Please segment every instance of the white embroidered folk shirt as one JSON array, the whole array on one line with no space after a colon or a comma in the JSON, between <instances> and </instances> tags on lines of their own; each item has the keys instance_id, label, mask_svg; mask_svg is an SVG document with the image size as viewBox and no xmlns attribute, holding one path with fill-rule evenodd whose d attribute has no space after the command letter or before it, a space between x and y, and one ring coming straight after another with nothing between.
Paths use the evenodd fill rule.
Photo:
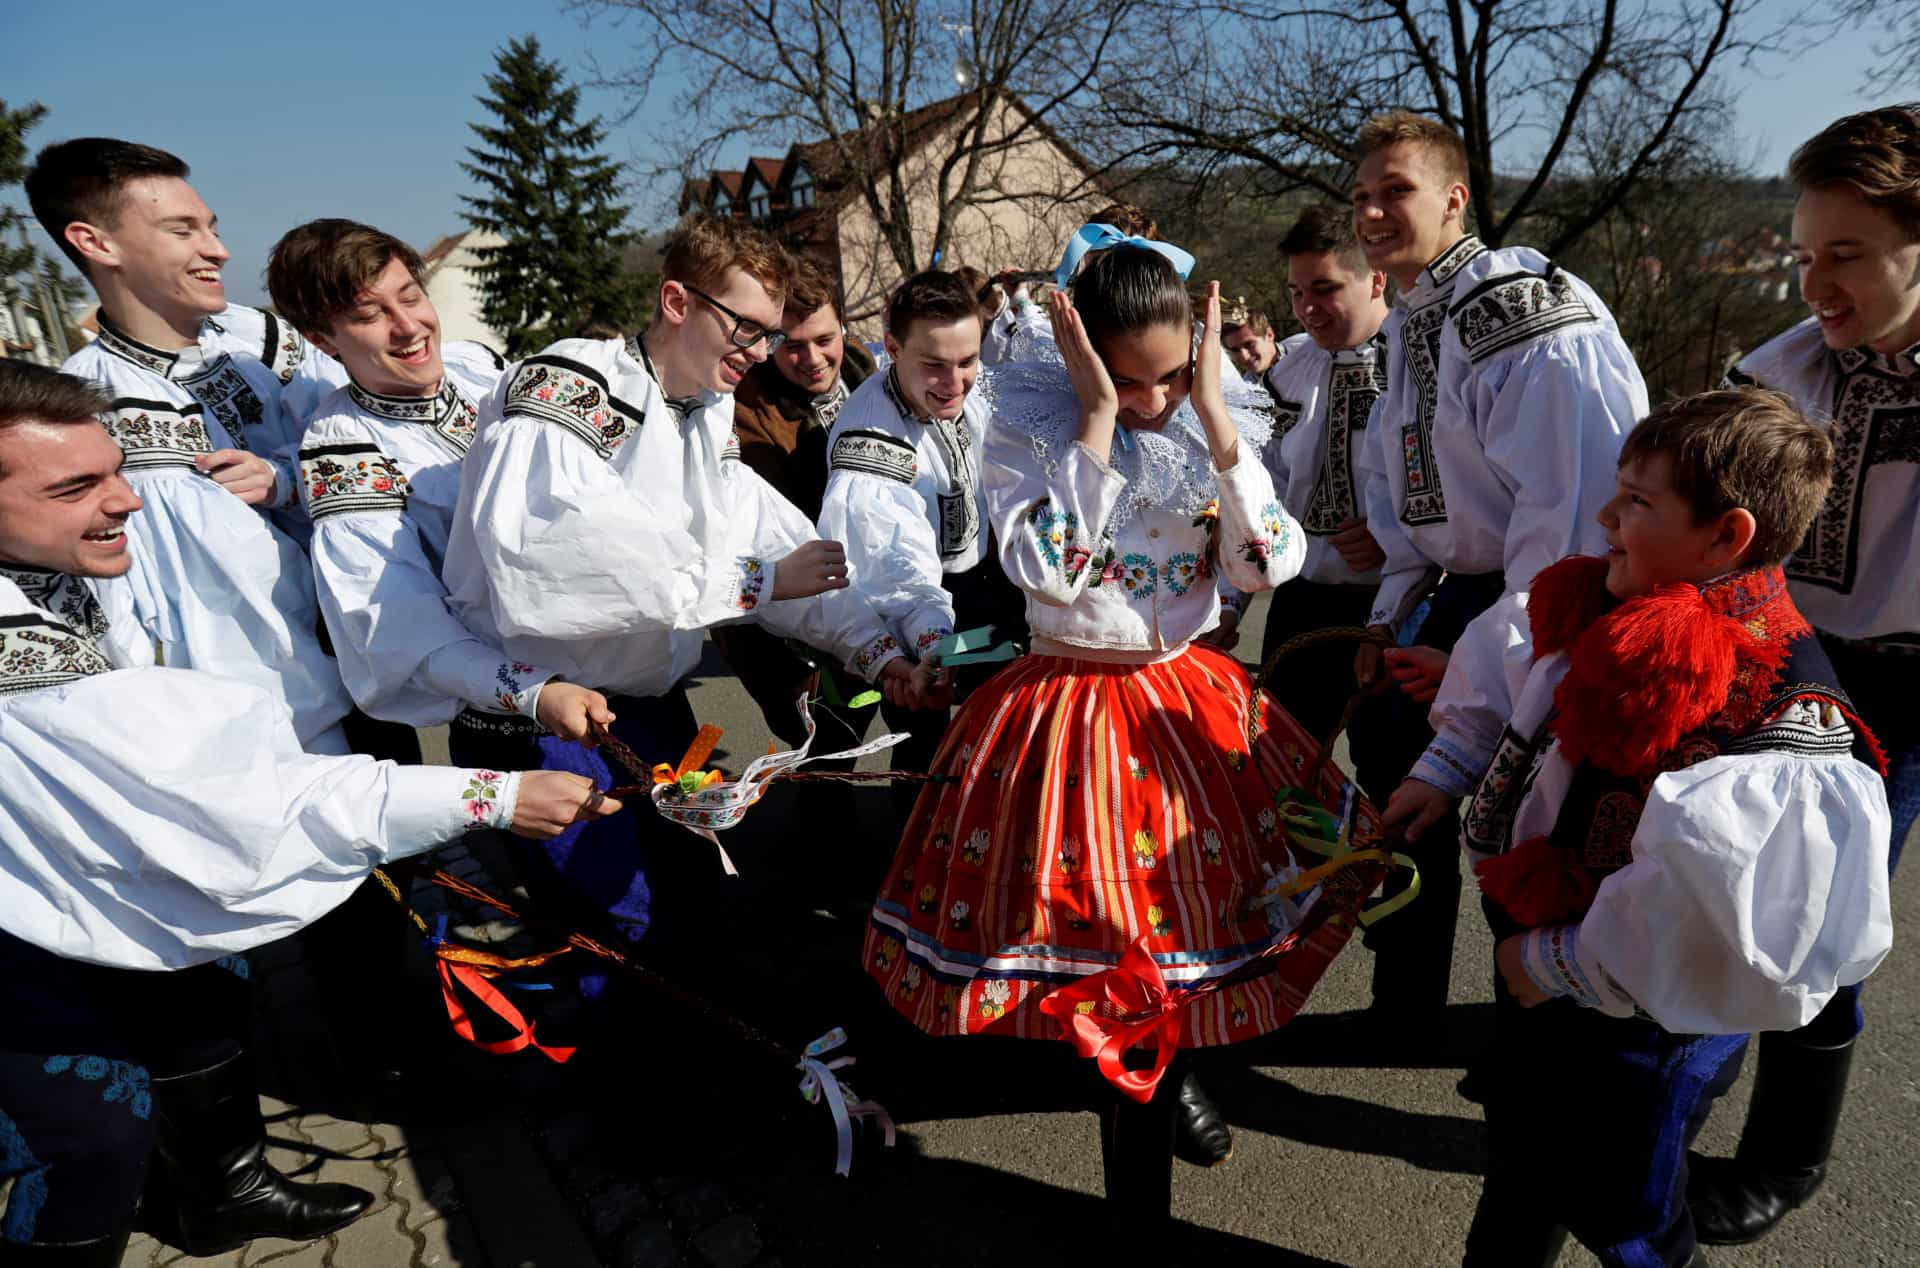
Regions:
<instances>
[{"instance_id":1,"label":"white embroidered folk shirt","mask_svg":"<svg viewBox=\"0 0 1920 1268\"><path fill-rule=\"evenodd\" d=\"M954 604L942 581L945 574L964 572L980 564L990 546L980 468L989 411L986 394L990 383L987 371L965 398L960 416L950 421L923 417L910 406L891 367L863 381L841 408L829 438L829 475L818 526L821 537L844 542L850 566L850 588L829 599L830 608L852 608L864 601L872 606L873 619L858 626L855 659L871 659L882 649L898 645L919 659L941 638L953 632Z\"/></svg>"},{"instance_id":2,"label":"white embroidered folk shirt","mask_svg":"<svg viewBox=\"0 0 1920 1268\"><path fill-rule=\"evenodd\" d=\"M707 625L755 618L780 634L853 658L851 619L872 619L864 607L840 623L814 598L773 601L777 561L817 535L811 522L739 460L732 432L732 396L709 392L690 402L669 402L645 366L637 346L618 341L565 340L522 362L483 407L479 437L467 456L443 574L455 614L467 628L518 661L604 691L656 696L669 690L697 664ZM900 652L890 649L858 668L869 678Z\"/></svg>"},{"instance_id":3,"label":"white embroidered folk shirt","mask_svg":"<svg viewBox=\"0 0 1920 1268\"><path fill-rule=\"evenodd\" d=\"M1303 333L1286 340L1263 381L1274 402L1273 436L1261 453L1284 508L1304 528L1307 552L1300 576L1322 584L1378 585L1380 570L1354 571L1329 541L1346 520L1365 518L1358 461L1371 411L1386 385L1385 337L1379 335L1354 349L1328 352Z\"/></svg>"},{"instance_id":4,"label":"white embroidered folk shirt","mask_svg":"<svg viewBox=\"0 0 1920 1268\"><path fill-rule=\"evenodd\" d=\"M322 649L312 568L302 548L278 523L194 468L195 458L225 448L244 448L221 421L221 414L155 361L173 355L154 353L103 328L102 337L70 357L62 369L102 385L113 400L101 421L125 453L124 474L146 505L126 523L131 568L125 578L137 617L168 666L205 670L258 685L287 703L302 743L315 752L347 752L338 724L353 706L335 661ZM225 367L232 378L252 385L264 374L278 382L259 362L234 356ZM265 446L272 438L262 430L253 439Z\"/></svg>"},{"instance_id":5,"label":"white embroidered folk shirt","mask_svg":"<svg viewBox=\"0 0 1920 1268\"><path fill-rule=\"evenodd\" d=\"M348 899L376 864L426 851L470 828L510 826L519 775L378 762L363 756L318 756L303 752L282 701L258 687L224 677L149 664L150 648L114 583L104 583L95 602L87 585L59 575L0 568L0 929L60 956L115 967L149 970L182 968L264 945L298 930ZM32 601L14 579L22 576L52 607Z\"/></svg>"},{"instance_id":6,"label":"white embroidered folk shirt","mask_svg":"<svg viewBox=\"0 0 1920 1268\"><path fill-rule=\"evenodd\" d=\"M441 578L458 495L462 461L475 440L480 402L492 396L507 365L483 344L455 340L441 350L445 371L439 390L430 397L391 397L348 385L322 402L300 451L301 495L314 526L311 550L321 603L344 679L361 709L371 716L419 727L443 725L469 706L484 712L533 715L540 688L552 675L514 659L460 624Z\"/></svg>"},{"instance_id":7,"label":"white embroidered folk shirt","mask_svg":"<svg viewBox=\"0 0 1920 1268\"><path fill-rule=\"evenodd\" d=\"M1740 360L1729 381L1754 384L1787 393L1810 419L1826 427L1835 447L1834 479L1823 507L1785 568L1794 602L1816 628L1849 639L1892 639L1920 650L1920 343L1890 357L1863 348L1834 351L1826 346L1815 318L1809 318Z\"/></svg>"},{"instance_id":8,"label":"white embroidered folk shirt","mask_svg":"<svg viewBox=\"0 0 1920 1268\"><path fill-rule=\"evenodd\" d=\"M1618 450L1626 434L1648 410L1646 387L1609 311L1591 288L1528 247L1491 250L1467 235L1423 270L1417 285L1400 297L1385 326L1388 386L1376 404L1364 439L1365 519L1387 558L1370 623L1397 626L1417 603L1426 582L1440 569L1467 574L1504 573L1506 593L1486 619L1504 620L1525 639L1524 593L1538 570L1570 554L1602 552L1605 535L1595 516L1614 493Z\"/></svg>"}]
</instances>

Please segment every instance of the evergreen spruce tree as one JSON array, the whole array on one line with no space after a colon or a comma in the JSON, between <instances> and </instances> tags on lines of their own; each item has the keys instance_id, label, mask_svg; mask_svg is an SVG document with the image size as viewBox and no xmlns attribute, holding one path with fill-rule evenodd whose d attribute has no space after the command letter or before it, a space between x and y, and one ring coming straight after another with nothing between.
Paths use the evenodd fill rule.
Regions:
<instances>
[{"instance_id":1,"label":"evergreen spruce tree","mask_svg":"<svg viewBox=\"0 0 1920 1268\"><path fill-rule=\"evenodd\" d=\"M465 198L469 224L503 237L503 245L480 249L479 277L486 323L506 338L509 356L523 356L595 319L631 329L650 297L621 265L622 249L632 240L616 164L597 150L606 135L599 116L582 122L576 116L580 88L567 86L560 65L542 58L536 37L526 36L497 53L497 72L486 78L489 94L479 98L498 123L470 125L486 145L467 149L473 161L461 165L482 186L482 196Z\"/></svg>"},{"instance_id":2,"label":"evergreen spruce tree","mask_svg":"<svg viewBox=\"0 0 1920 1268\"><path fill-rule=\"evenodd\" d=\"M0 99L0 187L16 187L24 180L28 166L26 134L44 118L48 109L37 102L18 109L12 109L4 99ZM11 205L0 204L0 288L17 284L15 275L34 270L40 257L34 249L21 243L19 225L25 222L25 214Z\"/></svg>"}]
</instances>

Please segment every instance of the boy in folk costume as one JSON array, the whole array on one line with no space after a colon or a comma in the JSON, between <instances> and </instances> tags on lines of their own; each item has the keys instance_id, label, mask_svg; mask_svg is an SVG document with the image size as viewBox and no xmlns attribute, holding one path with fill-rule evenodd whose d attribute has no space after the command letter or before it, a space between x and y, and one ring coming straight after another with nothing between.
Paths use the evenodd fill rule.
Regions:
<instances>
[{"instance_id":1,"label":"boy in folk costume","mask_svg":"<svg viewBox=\"0 0 1920 1268\"><path fill-rule=\"evenodd\" d=\"M247 1040L251 1015L246 979L213 963L285 936L344 902L375 864L427 850L476 826L551 836L581 812L593 789L575 775L412 766L303 752L284 702L259 686L192 670L154 666L152 641L131 610L129 525L145 511L122 471L124 453L98 421L111 398L84 380L17 361L0 361L0 1011L0 1180L13 1184L0 1225L0 1263L103 1268L119 1265L143 1190L145 1227L196 1256L223 1253L257 1237L314 1239L357 1219L374 1196L344 1184L295 1184L271 1167Z\"/></svg>"},{"instance_id":2,"label":"boy in folk costume","mask_svg":"<svg viewBox=\"0 0 1920 1268\"><path fill-rule=\"evenodd\" d=\"M1832 438L1836 452L1834 483L1811 527L1785 567L1791 594L1819 634L1843 686L1854 692L1862 716L1885 746L1892 819L1890 866L1895 864L1920 811L1920 733L1910 703L1920 685L1920 435L1914 421L1920 408L1920 104L1911 103L1843 117L1798 149L1788 171L1800 191L1792 229L1802 292L1814 315L1742 359L1729 380L1783 391ZM1691 1175L1689 1198L1703 1242L1752 1242L1814 1193L1823 1180L1845 1094L1855 1039L1863 1023L1856 988L1842 991L1819 1017L1800 1030L1761 1037L1750 1110L1735 1159L1699 1159Z\"/></svg>"},{"instance_id":3,"label":"boy in folk costume","mask_svg":"<svg viewBox=\"0 0 1920 1268\"><path fill-rule=\"evenodd\" d=\"M1370 120L1357 138L1361 158L1352 196L1354 230L1370 265L1394 279L1400 292L1386 326L1388 387L1375 407L1365 438L1366 526L1386 556L1369 624L1388 634L1400 629L1426 597L1427 615L1383 659L1397 685L1352 739L1360 782L1376 795L1405 779L1431 737L1424 715L1446 666L1446 653L1476 617L1507 626L1515 656L1525 657L1525 591L1535 572L1570 553L1600 549L1595 513L1610 497L1619 440L1647 410L1644 382L1609 313L1593 290L1530 248L1489 249L1464 229L1469 197L1465 145L1445 125L1406 111ZM1422 878L1418 901L1368 933L1377 952L1372 998L1381 1018L1433 1024L1446 1002L1460 886L1453 809L1491 753L1491 748L1422 767L1394 793L1383 818L1391 825L1403 824ZM1382 655L1370 645L1355 660L1362 683L1378 677Z\"/></svg>"},{"instance_id":4,"label":"boy in folk costume","mask_svg":"<svg viewBox=\"0 0 1920 1268\"><path fill-rule=\"evenodd\" d=\"M1486 896L1504 1010L1488 1072L1489 1170L1464 1262L1508 1268L1552 1264L1568 1229L1608 1265L1703 1264L1685 1200L1686 1147L1717 1097L1733 1082L1748 1031L1799 1028L1876 967L1892 943L1886 860L1889 823L1876 743L1857 719L1815 632L1791 599L1780 561L1800 543L1831 481L1833 445L1780 394L1732 388L1662 404L1624 442L1615 498L1602 509L1606 555L1572 557L1538 574L1529 593L1530 664L1518 671L1498 627L1481 626L1462 642L1434 710L1441 744L1504 711L1503 739L1467 810L1463 841Z\"/></svg>"},{"instance_id":5,"label":"boy in folk costume","mask_svg":"<svg viewBox=\"0 0 1920 1268\"><path fill-rule=\"evenodd\" d=\"M1383 555L1364 521L1358 460L1372 406L1386 387L1386 347L1380 330L1388 315L1385 273L1369 268L1344 209L1328 206L1304 211L1279 244L1288 262L1288 288L1295 315L1305 328L1263 378L1275 405L1274 435L1262 454L1286 510L1303 525L1308 546L1301 575L1278 589L1269 610L1261 656L1263 664L1285 640L1320 627L1365 625L1377 590ZM1311 734L1324 739L1338 721L1347 696L1346 667L1351 658L1346 645L1309 649L1288 662L1286 675L1272 686L1277 699Z\"/></svg>"},{"instance_id":6,"label":"boy in folk costume","mask_svg":"<svg viewBox=\"0 0 1920 1268\"><path fill-rule=\"evenodd\" d=\"M342 725L353 705L334 660L322 647L311 566L289 526L301 519L291 459L305 415L296 392L317 394L316 375L342 377L328 357L317 363L299 333L269 315L228 304L219 274L229 255L217 236L213 214L186 181L187 165L163 151L123 141L82 138L42 150L25 183L38 221L88 278L100 298L100 338L68 359L65 370L106 386L113 402L103 423L127 453L127 477L149 508L131 529L129 585L137 615L170 666L202 669L254 683L287 701L303 745L313 752L348 752Z\"/></svg>"},{"instance_id":7,"label":"boy in folk costume","mask_svg":"<svg viewBox=\"0 0 1920 1268\"><path fill-rule=\"evenodd\" d=\"M845 542L857 589L828 599L829 610L870 601L873 615L860 625L852 669L862 673L866 662L896 647L922 661L946 635L983 626L995 627L997 640L1024 640L1023 602L994 552L981 469L990 409L978 383L982 321L974 294L955 274L929 270L906 279L891 296L886 313L887 367L854 392L834 423L828 445L828 479L818 522L820 533ZM884 705L889 726L913 737L894 749L894 764L904 770L927 770L948 719L943 705L913 716ZM901 814L911 807L914 788L902 783Z\"/></svg>"},{"instance_id":8,"label":"boy in folk costume","mask_svg":"<svg viewBox=\"0 0 1920 1268\"><path fill-rule=\"evenodd\" d=\"M872 617L866 604L844 604L838 625L815 596L847 586L846 554L740 460L733 436L733 390L778 341L789 266L785 253L765 235L735 223L695 219L668 239L656 316L632 340L562 340L518 365L483 409L480 433L462 465L462 482L443 572L454 614L480 638L518 660L604 693L618 720L611 730L649 763L677 763L698 729L680 681L696 666L708 625L751 618L809 645L832 647L899 700L913 699L912 671L899 649L855 647L852 626ZM532 873L605 917L619 936L638 941L669 911L653 898L660 872L677 867L689 898L710 886L717 866L647 805L638 814L558 838ZM525 754L619 784L630 777L584 746L555 737L501 735L502 754Z\"/></svg>"},{"instance_id":9,"label":"boy in folk costume","mask_svg":"<svg viewBox=\"0 0 1920 1268\"><path fill-rule=\"evenodd\" d=\"M586 737L589 721L611 721L600 693L524 664L472 633L453 616L441 576L465 455L473 444L481 403L492 395L507 366L483 344L461 341L442 346L438 316L424 289L424 265L411 247L380 230L347 220L326 219L300 226L279 239L270 257L267 282L277 308L310 342L341 362L351 380L321 402L299 450L300 497L315 527L310 545L321 603L346 683L369 716L418 728L453 724L448 741L455 760L464 761L478 734L520 722L576 741Z\"/></svg>"},{"instance_id":10,"label":"boy in folk costume","mask_svg":"<svg viewBox=\"0 0 1920 1268\"><path fill-rule=\"evenodd\" d=\"M1270 421L1263 397L1228 372L1219 351L1217 285L1197 349L1182 274L1158 251L1129 243L1098 253L1052 310L1064 363L1000 367L994 374L995 418L987 436L986 483L994 539L1009 576L1026 592L1033 650L978 689L958 714L931 768L949 779L923 791L873 912L865 964L893 1007L927 1033L1057 1040L1064 1032L1040 1005L1062 982L1114 968L1126 956L1149 955L1176 991L1235 969L1289 933L1263 909L1231 910L1290 857L1268 803L1283 760L1270 731L1247 745L1251 683L1231 657L1192 641L1218 621L1212 572L1224 569L1243 591L1268 588L1296 572L1304 549L1298 526L1280 509L1256 452ZM1108 1195L1141 1215L1166 1214L1176 1105L1187 1087L1182 1063L1119 1079L1130 1099L1114 1098L1103 1123ZM1284 969L1233 1008L1225 991L1197 998L1184 1010L1182 1048L1225 1044L1276 1029L1301 1003L1301 990Z\"/></svg>"}]
</instances>

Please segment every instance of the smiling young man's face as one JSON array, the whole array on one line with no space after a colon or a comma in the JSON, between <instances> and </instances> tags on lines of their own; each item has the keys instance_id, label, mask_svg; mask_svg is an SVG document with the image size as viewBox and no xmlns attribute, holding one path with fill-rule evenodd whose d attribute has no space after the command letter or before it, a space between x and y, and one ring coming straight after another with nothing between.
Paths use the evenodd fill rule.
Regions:
<instances>
[{"instance_id":1,"label":"smiling young man's face","mask_svg":"<svg viewBox=\"0 0 1920 1268\"><path fill-rule=\"evenodd\" d=\"M783 323L784 340L774 354L774 360L781 374L802 391L815 395L830 391L839 378L845 351L845 339L842 323L830 302L810 313L788 314Z\"/></svg>"},{"instance_id":2,"label":"smiling young man's face","mask_svg":"<svg viewBox=\"0 0 1920 1268\"><path fill-rule=\"evenodd\" d=\"M143 177L124 185L111 224L91 226L89 268L112 268L144 306L167 319L186 325L224 310L228 305L221 272L230 255L217 234L217 218L187 181L176 177ZM69 226L68 237L73 240L77 226Z\"/></svg>"},{"instance_id":3,"label":"smiling young man's face","mask_svg":"<svg viewBox=\"0 0 1920 1268\"><path fill-rule=\"evenodd\" d=\"M979 317L967 316L943 322L921 317L910 321L904 340L888 333L885 346L894 363L897 380L911 407L922 416L948 420L961 416L967 394L978 378L982 328Z\"/></svg>"},{"instance_id":4,"label":"smiling young man's face","mask_svg":"<svg viewBox=\"0 0 1920 1268\"><path fill-rule=\"evenodd\" d=\"M402 259L395 255L357 297L352 307L334 317L329 330L308 332L315 345L341 362L356 383L369 392L401 397L428 396L438 390L443 374L437 311Z\"/></svg>"},{"instance_id":5,"label":"smiling young man's face","mask_svg":"<svg viewBox=\"0 0 1920 1268\"><path fill-rule=\"evenodd\" d=\"M1817 319L1827 345L1838 350L1865 346L1882 353L1898 353L1920 342L1920 240L1904 230L1893 217L1844 184L1803 191L1796 204L1791 235L1802 296Z\"/></svg>"},{"instance_id":6,"label":"smiling young man's face","mask_svg":"<svg viewBox=\"0 0 1920 1268\"><path fill-rule=\"evenodd\" d=\"M1376 270L1351 268L1338 251L1302 251L1288 257L1288 288L1293 312L1317 346L1328 351L1341 351L1357 347L1377 333L1387 316L1384 300L1385 274Z\"/></svg>"},{"instance_id":7,"label":"smiling young man's face","mask_svg":"<svg viewBox=\"0 0 1920 1268\"><path fill-rule=\"evenodd\" d=\"M1418 142L1397 142L1371 151L1360 163L1351 194L1353 227L1370 267L1382 271L1407 290L1417 284L1420 273L1463 234L1463 219L1468 193L1466 185L1449 180L1431 147Z\"/></svg>"},{"instance_id":8,"label":"smiling young man's face","mask_svg":"<svg viewBox=\"0 0 1920 1268\"><path fill-rule=\"evenodd\" d=\"M121 474L122 450L97 422L51 423L27 420L0 428L0 560L85 577L109 578L123 575L131 565L124 529L127 518L143 505Z\"/></svg>"}]
</instances>

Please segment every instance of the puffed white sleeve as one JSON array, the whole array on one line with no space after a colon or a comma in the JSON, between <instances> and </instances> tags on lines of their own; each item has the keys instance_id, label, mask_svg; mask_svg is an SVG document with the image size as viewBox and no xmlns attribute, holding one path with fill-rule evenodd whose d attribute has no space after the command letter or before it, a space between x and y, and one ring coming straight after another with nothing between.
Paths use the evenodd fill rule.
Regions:
<instances>
[{"instance_id":1,"label":"puffed white sleeve","mask_svg":"<svg viewBox=\"0 0 1920 1268\"><path fill-rule=\"evenodd\" d=\"M1406 620L1440 571L1416 548L1399 519L1385 465L1390 454L1381 402L1388 398L1384 394L1375 403L1363 435L1357 473L1362 485L1362 511L1368 530L1384 554L1380 581L1368 620L1370 625L1396 627Z\"/></svg>"},{"instance_id":2,"label":"puffed white sleeve","mask_svg":"<svg viewBox=\"0 0 1920 1268\"><path fill-rule=\"evenodd\" d=\"M285 705L260 688L196 671L154 667L116 671L9 697L0 707L0 927L57 955L136 970L178 968L249 949L289 934L343 902L375 864L425 851L472 828L511 825L518 774L378 762L365 756L316 756L300 751Z\"/></svg>"},{"instance_id":3,"label":"puffed white sleeve","mask_svg":"<svg viewBox=\"0 0 1920 1268\"><path fill-rule=\"evenodd\" d=\"M1457 798L1471 794L1490 766L1534 665L1530 638L1519 637L1509 613L1497 605L1470 622L1450 653L1447 668L1428 716L1435 736L1408 774ZM1526 595L1520 595L1521 622L1524 627Z\"/></svg>"},{"instance_id":4,"label":"puffed white sleeve","mask_svg":"<svg viewBox=\"0 0 1920 1268\"><path fill-rule=\"evenodd\" d=\"M983 477L994 538L1005 573L1019 588L1039 602L1052 606L1069 606L1081 595L1089 579L1092 559L1105 534L1108 521L1128 481L1083 443L1073 443L1060 457L1051 474L1043 470L1029 438L996 421L988 426L984 448Z\"/></svg>"},{"instance_id":5,"label":"puffed white sleeve","mask_svg":"<svg viewBox=\"0 0 1920 1268\"><path fill-rule=\"evenodd\" d=\"M856 591L870 603L875 625L868 639L892 636L918 659L924 658L939 639L955 631L952 598L943 586L944 572L938 545L924 500L912 485L891 478L836 466L828 478L819 521L820 536L844 542L850 567L850 589L836 594L832 602L853 605Z\"/></svg>"},{"instance_id":6,"label":"puffed white sleeve","mask_svg":"<svg viewBox=\"0 0 1920 1268\"><path fill-rule=\"evenodd\" d=\"M418 726L444 725L468 703L486 712L534 716L539 691L553 674L517 661L472 634L449 609L446 590L409 515L407 479L395 462L365 437L320 420L300 451L301 499L315 527L310 546L320 603L343 679L358 706L372 717Z\"/></svg>"},{"instance_id":7,"label":"puffed white sleeve","mask_svg":"<svg viewBox=\"0 0 1920 1268\"><path fill-rule=\"evenodd\" d=\"M1618 454L1625 436L1648 411L1645 385L1618 337L1591 331L1556 334L1533 342L1513 358L1490 363L1477 372L1468 388L1487 460L1514 499L1505 538L1504 573L1507 592L1525 592L1540 569L1570 555L1603 553L1606 535L1596 516L1615 493ZM1522 611L1519 628L1527 633Z\"/></svg>"},{"instance_id":8,"label":"puffed white sleeve","mask_svg":"<svg viewBox=\"0 0 1920 1268\"><path fill-rule=\"evenodd\" d=\"M1602 881L1592 907L1580 925L1530 930L1525 945L1528 972L1546 988L1615 1015L1628 1015L1637 1007L1675 1033L1731 1033L1795 1029L1811 1021L1842 986L1860 982L1878 966L1892 944L1887 865L1890 818L1881 778L1852 757L1757 753L1721 756L1656 778L1632 842L1632 863Z\"/></svg>"},{"instance_id":9,"label":"puffed white sleeve","mask_svg":"<svg viewBox=\"0 0 1920 1268\"><path fill-rule=\"evenodd\" d=\"M846 588L817 595L757 603L750 614L777 633L812 646L836 650L851 670L871 681L888 662L902 655L898 640L884 633L885 625L857 571L852 571ZM743 462L728 461L724 466L736 523L749 527L749 557L778 561L800 546L823 536L803 513ZM854 559L855 541L844 541L850 562Z\"/></svg>"},{"instance_id":10,"label":"puffed white sleeve","mask_svg":"<svg viewBox=\"0 0 1920 1268\"><path fill-rule=\"evenodd\" d=\"M1305 559L1306 541L1303 529L1279 504L1271 474L1244 440L1236 440L1233 461L1224 469L1217 469L1219 527L1216 543L1220 575L1234 588L1250 594L1273 588L1298 575Z\"/></svg>"},{"instance_id":11,"label":"puffed white sleeve","mask_svg":"<svg viewBox=\"0 0 1920 1268\"><path fill-rule=\"evenodd\" d=\"M569 430L542 419L509 414L484 431L463 462L462 490L447 561L448 589L463 592L468 569L483 569L493 624L504 635L563 639L607 637L643 629L694 630L750 613L774 589L774 562L748 554L710 558L690 532L633 495L607 461Z\"/></svg>"}]
</instances>

